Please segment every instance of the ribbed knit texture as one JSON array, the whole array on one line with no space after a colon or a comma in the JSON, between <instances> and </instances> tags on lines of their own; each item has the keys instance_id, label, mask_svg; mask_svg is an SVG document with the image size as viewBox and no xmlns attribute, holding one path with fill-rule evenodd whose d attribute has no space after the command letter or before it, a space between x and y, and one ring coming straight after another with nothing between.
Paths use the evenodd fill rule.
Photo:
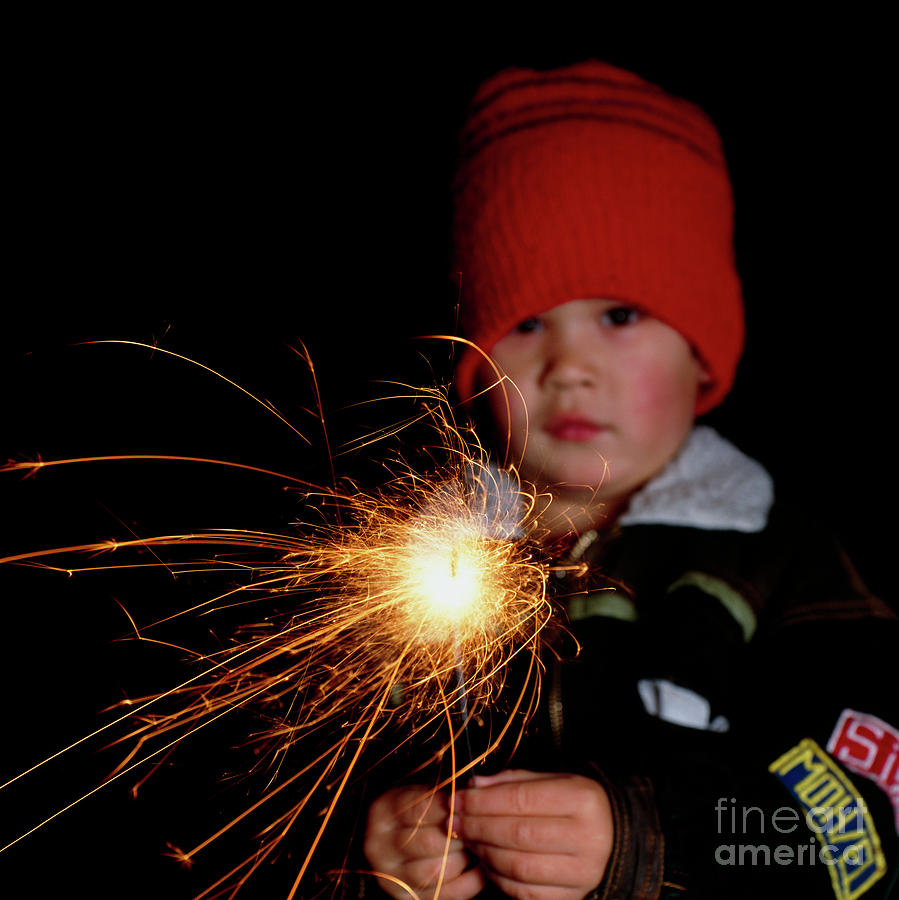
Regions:
<instances>
[{"instance_id":1,"label":"ribbed knit texture","mask_svg":"<svg viewBox=\"0 0 899 900\"><path fill-rule=\"evenodd\" d=\"M693 104L672 96L635 75L602 62L592 61L548 72L514 69L495 75L476 93L462 136L455 188L454 271L461 274L462 332L486 351L521 321L572 299L608 299L638 306L676 329L691 343L714 379L700 400L697 413L706 412L721 401L731 387L744 338L741 290L734 263L732 192L719 136L709 118ZM457 366L456 385L463 399L473 395L480 354L467 349Z\"/></svg>"}]
</instances>

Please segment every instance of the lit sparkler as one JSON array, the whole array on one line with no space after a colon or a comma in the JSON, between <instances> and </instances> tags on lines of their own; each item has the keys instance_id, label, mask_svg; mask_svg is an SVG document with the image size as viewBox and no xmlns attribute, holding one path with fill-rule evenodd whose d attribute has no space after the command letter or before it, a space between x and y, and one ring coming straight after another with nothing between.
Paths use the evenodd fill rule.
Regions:
<instances>
[{"instance_id":1,"label":"lit sparkler","mask_svg":"<svg viewBox=\"0 0 899 900\"><path fill-rule=\"evenodd\" d=\"M288 787L300 794L263 827L255 850L199 896L238 890L279 847L303 813L320 815L320 822L287 896L294 898L338 802L375 739L390 732L439 736L437 756L450 752L450 786L488 754L515 722L524 720L535 702L539 673L536 642L551 613L545 590L547 569L524 536L537 499L533 490L519 483L514 471L495 468L475 439L456 428L444 392L432 389L417 392L423 413L437 434L439 448L430 474L405 466L381 491L365 493L355 488L302 489L315 515L290 535L242 531L213 531L88 544L0 559L0 563L38 561L89 553L150 549L167 567L197 570L197 560L178 561L184 548L213 547L220 555L205 567L244 574L242 584L183 613L208 613L246 603L256 621L240 627L224 650L196 655L200 671L170 691L127 702L124 713L91 736L110 729L114 743L132 746L109 780L130 776L140 767L153 764L192 733L238 710L252 709L266 726L250 738L277 781L256 802L197 846L172 853L187 862L243 820L279 803ZM509 715L499 724L487 748L474 755L468 743L467 722L494 706L514 656L527 658L527 676L511 695ZM295 772L283 768L292 749L309 744L319 751ZM66 461L12 462L2 469L30 474ZM152 640L153 626L134 627L141 639Z\"/></svg>"}]
</instances>

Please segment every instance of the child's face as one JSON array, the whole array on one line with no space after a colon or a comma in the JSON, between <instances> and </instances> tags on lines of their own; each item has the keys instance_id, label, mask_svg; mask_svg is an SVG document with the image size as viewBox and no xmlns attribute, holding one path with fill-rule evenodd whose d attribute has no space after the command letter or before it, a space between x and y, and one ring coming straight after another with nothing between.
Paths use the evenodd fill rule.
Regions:
<instances>
[{"instance_id":1,"label":"child's face","mask_svg":"<svg viewBox=\"0 0 899 900\"><path fill-rule=\"evenodd\" d=\"M523 476L551 489L556 501L566 497L571 504L604 505L605 515L614 515L631 493L662 469L675 454L692 426L698 391L709 378L687 341L674 329L632 307L608 300L578 300L565 303L522 323L494 346L491 355L517 388L491 390L489 401L501 438L510 433L510 461L519 462Z\"/></svg>"}]
</instances>

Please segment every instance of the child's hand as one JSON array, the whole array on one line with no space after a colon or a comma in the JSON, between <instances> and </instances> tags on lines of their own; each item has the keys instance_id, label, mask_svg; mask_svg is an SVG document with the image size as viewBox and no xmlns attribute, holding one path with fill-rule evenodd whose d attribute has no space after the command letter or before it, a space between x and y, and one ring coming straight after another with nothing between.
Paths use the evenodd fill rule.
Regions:
<instances>
[{"instance_id":1,"label":"child's hand","mask_svg":"<svg viewBox=\"0 0 899 900\"><path fill-rule=\"evenodd\" d=\"M520 900L581 900L601 882L612 849L613 827L611 809L606 792L596 781L578 775L537 773L518 770L509 770L494 776L474 778L474 788L458 792L454 808L454 828L469 849L479 857L486 875L508 896Z\"/></svg>"},{"instance_id":2,"label":"child's hand","mask_svg":"<svg viewBox=\"0 0 899 900\"><path fill-rule=\"evenodd\" d=\"M446 845L449 813L447 793L436 793L423 786L393 789L382 795L373 803L369 811L364 847L365 855L374 870L395 877L417 893L413 895L394 881L379 877L378 885L395 900L410 900L414 895L424 900L432 899L445 855L446 863L439 900L469 900L481 891L485 883L480 869L465 870L469 861L462 841L454 838Z\"/></svg>"}]
</instances>

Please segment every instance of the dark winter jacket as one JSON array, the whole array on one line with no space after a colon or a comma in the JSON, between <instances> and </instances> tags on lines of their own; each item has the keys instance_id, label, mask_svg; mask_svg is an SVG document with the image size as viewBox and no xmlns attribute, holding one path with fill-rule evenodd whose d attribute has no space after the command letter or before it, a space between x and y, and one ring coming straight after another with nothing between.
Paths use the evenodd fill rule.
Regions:
<instances>
[{"instance_id":1,"label":"dark winter jacket","mask_svg":"<svg viewBox=\"0 0 899 900\"><path fill-rule=\"evenodd\" d=\"M616 838L612 859L596 897L640 900L661 897L885 898L897 866L899 709L896 672L899 655L899 620L866 589L833 539L803 516L775 502L768 473L708 428L697 428L675 462L637 495L612 532L583 536L572 556L589 564L586 576L559 578L557 588L581 652L548 662L542 757L549 769L591 773L605 785L613 802Z\"/></svg>"}]
</instances>

